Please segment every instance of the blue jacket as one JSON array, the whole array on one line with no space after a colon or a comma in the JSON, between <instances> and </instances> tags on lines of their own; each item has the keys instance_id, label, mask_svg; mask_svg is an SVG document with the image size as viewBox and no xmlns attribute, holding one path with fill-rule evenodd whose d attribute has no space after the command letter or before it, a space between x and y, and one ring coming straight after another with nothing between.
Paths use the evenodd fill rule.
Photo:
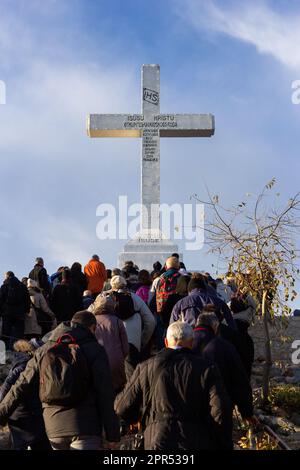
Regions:
<instances>
[{"instance_id":1,"label":"blue jacket","mask_svg":"<svg viewBox=\"0 0 300 470\"><path fill-rule=\"evenodd\" d=\"M172 311L170 320L170 324L181 319L189 324L194 327L196 320L206 304L213 304L220 310L224 317L229 327L236 329L236 326L234 321L230 310L226 303L219 298L211 291L200 289L195 289L190 292L188 296L184 297L183 299L176 303Z\"/></svg>"},{"instance_id":2,"label":"blue jacket","mask_svg":"<svg viewBox=\"0 0 300 470\"><path fill-rule=\"evenodd\" d=\"M87 310L94 301L94 298L91 296L87 296L83 297L83 309L86 310Z\"/></svg>"},{"instance_id":3,"label":"blue jacket","mask_svg":"<svg viewBox=\"0 0 300 470\"><path fill-rule=\"evenodd\" d=\"M27 363L30 359L30 355L21 353L18 353L18 357L14 364L10 370L9 373L0 389L0 402L2 401L11 388L15 383L19 377L21 373L25 370Z\"/></svg>"}]
</instances>

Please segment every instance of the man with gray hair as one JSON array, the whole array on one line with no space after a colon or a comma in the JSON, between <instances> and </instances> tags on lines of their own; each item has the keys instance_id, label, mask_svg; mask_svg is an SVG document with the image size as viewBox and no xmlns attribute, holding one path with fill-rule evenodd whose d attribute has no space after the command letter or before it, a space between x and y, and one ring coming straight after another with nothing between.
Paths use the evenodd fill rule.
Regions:
<instances>
[{"instance_id":1,"label":"man with gray hair","mask_svg":"<svg viewBox=\"0 0 300 470\"><path fill-rule=\"evenodd\" d=\"M115 409L118 415L129 424L140 421L144 431L144 444L146 450L189 450L232 449L232 435L230 413L230 402L223 385L221 377L217 368L192 352L193 338L193 330L191 326L182 322L175 322L168 328L165 342L166 348L150 359L138 365L134 373L123 392L117 396L115 403Z\"/></svg>"},{"instance_id":2,"label":"man with gray hair","mask_svg":"<svg viewBox=\"0 0 300 470\"><path fill-rule=\"evenodd\" d=\"M189 324L184 322L178 322L180 321L172 323L167 330L166 339L166 346L170 348L176 349L186 347L191 348L193 344L193 336L194 338L193 330Z\"/></svg>"}]
</instances>

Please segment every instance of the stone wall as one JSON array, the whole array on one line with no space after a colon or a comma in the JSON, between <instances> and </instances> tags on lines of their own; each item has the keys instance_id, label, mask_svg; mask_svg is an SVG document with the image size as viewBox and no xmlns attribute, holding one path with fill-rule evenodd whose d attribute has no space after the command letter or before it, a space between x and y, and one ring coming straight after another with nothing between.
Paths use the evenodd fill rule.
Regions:
<instances>
[{"instance_id":1,"label":"stone wall","mask_svg":"<svg viewBox=\"0 0 300 470\"><path fill-rule=\"evenodd\" d=\"M270 324L270 333L272 344L272 357L274 362L279 361L286 364L292 364L292 354L294 350L291 346L294 340L300 340L300 317L291 317L290 319L286 319L283 321L277 318L271 326ZM261 320L256 320L255 324L249 328L249 332L253 339L255 346L255 359L263 359L265 355L264 350L264 328Z\"/></svg>"}]
</instances>

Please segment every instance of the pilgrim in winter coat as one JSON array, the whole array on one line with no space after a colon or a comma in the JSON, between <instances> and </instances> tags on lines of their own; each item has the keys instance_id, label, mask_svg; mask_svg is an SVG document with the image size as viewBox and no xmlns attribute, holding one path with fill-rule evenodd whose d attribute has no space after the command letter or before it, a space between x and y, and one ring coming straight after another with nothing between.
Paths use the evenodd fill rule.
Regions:
<instances>
[{"instance_id":1,"label":"pilgrim in winter coat","mask_svg":"<svg viewBox=\"0 0 300 470\"><path fill-rule=\"evenodd\" d=\"M88 284L87 289L91 291L94 296L100 293L107 278L107 275L105 265L100 261L98 256L94 255L93 257L84 268L84 273L87 279Z\"/></svg>"},{"instance_id":2,"label":"pilgrim in winter coat","mask_svg":"<svg viewBox=\"0 0 300 470\"><path fill-rule=\"evenodd\" d=\"M181 300L175 304L174 308L173 308L170 320L170 324L180 319L194 326L198 317L206 304L211 304L215 305L223 316L228 326L235 330L236 328L231 312L226 303L215 294L214 296L211 292L208 293L206 289L201 287L197 287L198 279L191 279L189 286L189 294Z\"/></svg>"},{"instance_id":3,"label":"pilgrim in winter coat","mask_svg":"<svg viewBox=\"0 0 300 470\"><path fill-rule=\"evenodd\" d=\"M208 361L217 365L221 374L225 387L233 405L237 405L240 413L243 418L250 418L253 414L253 405L252 390L244 366L238 353L232 344L220 336L216 334L219 326L219 322L217 318L213 313L199 316L198 321L194 330L194 342L193 349L195 353L200 355Z\"/></svg>"},{"instance_id":4,"label":"pilgrim in winter coat","mask_svg":"<svg viewBox=\"0 0 300 470\"><path fill-rule=\"evenodd\" d=\"M129 346L126 331L123 322L115 314L113 300L109 297L98 297L94 314L96 317L97 322L96 337L98 341L104 348L107 354L112 376L113 387L116 392L120 391L124 386L126 382L125 367L125 359L129 352Z\"/></svg>"},{"instance_id":5,"label":"pilgrim in winter coat","mask_svg":"<svg viewBox=\"0 0 300 470\"><path fill-rule=\"evenodd\" d=\"M144 410L148 410L144 419L144 429L145 449L161 451L182 450L195 450L232 449L230 402L224 388L220 374L216 367L207 363L204 359L197 356L188 348L172 349L166 348L150 359L138 365L126 387L116 398L115 407L117 414L128 423L135 423L140 420ZM148 404L150 391L157 371L161 373L157 380L152 398Z\"/></svg>"},{"instance_id":6,"label":"pilgrim in winter coat","mask_svg":"<svg viewBox=\"0 0 300 470\"><path fill-rule=\"evenodd\" d=\"M0 289L0 317L2 317L2 335L7 347L11 349L15 340L23 338L24 336L25 317L30 309L30 298L26 286L16 278L12 272L8 272L4 282Z\"/></svg>"},{"instance_id":7,"label":"pilgrim in winter coat","mask_svg":"<svg viewBox=\"0 0 300 470\"><path fill-rule=\"evenodd\" d=\"M125 367L127 380L132 375L133 371L141 358L141 351L145 349L153 335L156 323L153 315L150 309L140 297L133 293L128 291L125 278L121 276L114 276L111 280L112 290L103 293L98 296L94 304L91 305L88 310L95 314L98 298L105 296L113 296L114 292L123 293L131 296L133 307L132 315L126 319L122 317L122 312L117 313L122 320L126 330L129 346L129 353L126 358Z\"/></svg>"},{"instance_id":8,"label":"pilgrim in winter coat","mask_svg":"<svg viewBox=\"0 0 300 470\"><path fill-rule=\"evenodd\" d=\"M50 298L50 306L52 311L53 311L58 322L66 321L70 321L74 314L82 309L82 296L80 290L76 285L72 283L71 274L69 270L65 270L62 274L62 282L54 288L53 292Z\"/></svg>"},{"instance_id":9,"label":"pilgrim in winter coat","mask_svg":"<svg viewBox=\"0 0 300 470\"><path fill-rule=\"evenodd\" d=\"M55 324L56 320L54 314L50 308L40 288L37 287L37 282L28 278L27 284L30 297L31 305L29 313L25 316L25 330L24 334L27 336L43 336L48 333Z\"/></svg>"},{"instance_id":10,"label":"pilgrim in winter coat","mask_svg":"<svg viewBox=\"0 0 300 470\"><path fill-rule=\"evenodd\" d=\"M106 353L103 347L99 344L91 331L79 324L70 326L62 322L51 334L49 339L42 347L38 349L33 357L27 364L26 368L0 404L0 425L4 425L22 400L29 399L39 391L40 372L41 362L46 352L49 348L53 347L61 336L68 333L72 336L80 347L89 365L91 376L91 386L88 393L82 402L75 406L54 405L42 403L46 433L50 441L57 438L85 436L101 436L104 428L107 441L119 441L119 424L113 408L114 391L112 385L110 370Z\"/></svg>"},{"instance_id":11,"label":"pilgrim in winter coat","mask_svg":"<svg viewBox=\"0 0 300 470\"><path fill-rule=\"evenodd\" d=\"M73 284L77 286L81 293L82 296L84 292L87 288L87 283L88 285L87 279L85 275L82 271L82 266L80 263L76 262L72 265L70 272L71 270L71 279Z\"/></svg>"},{"instance_id":12,"label":"pilgrim in winter coat","mask_svg":"<svg viewBox=\"0 0 300 470\"><path fill-rule=\"evenodd\" d=\"M30 397L25 397L20 402L8 420L8 424L10 432L13 450L26 450L29 445L32 450L52 450L46 434L42 412L42 407L37 388ZM24 340L21 340L15 343L14 348L17 353L17 357L13 365L0 390L0 404L12 387L17 381L21 374L25 369L35 350L43 344L33 340L29 342Z\"/></svg>"}]
</instances>

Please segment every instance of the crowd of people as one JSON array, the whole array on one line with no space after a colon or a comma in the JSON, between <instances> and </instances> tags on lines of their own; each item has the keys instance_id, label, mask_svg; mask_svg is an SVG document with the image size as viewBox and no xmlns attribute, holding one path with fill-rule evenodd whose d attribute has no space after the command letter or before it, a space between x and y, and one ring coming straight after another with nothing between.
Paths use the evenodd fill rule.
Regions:
<instances>
[{"instance_id":1,"label":"crowd of people","mask_svg":"<svg viewBox=\"0 0 300 470\"><path fill-rule=\"evenodd\" d=\"M95 254L84 268L77 261L70 267L59 267L54 274L48 275L42 258L37 258L35 265L27 277L20 280L11 271L7 272L0 290L0 315L2 323L2 338L8 350L15 351L16 361L0 390L0 425L9 424L12 449L52 450L101 450L104 441L107 448L117 449L122 434L127 432L130 425L139 425L143 432L143 445L146 450L200 449L233 449L232 430L232 416L235 407L247 423L255 423L250 379L255 347L248 330L256 310L256 300L244 289L242 277L229 273L222 278L213 279L209 273L188 271L176 252L162 264L154 263L152 272L137 267L129 260L122 269L108 270Z\"/></svg>"}]
</instances>

